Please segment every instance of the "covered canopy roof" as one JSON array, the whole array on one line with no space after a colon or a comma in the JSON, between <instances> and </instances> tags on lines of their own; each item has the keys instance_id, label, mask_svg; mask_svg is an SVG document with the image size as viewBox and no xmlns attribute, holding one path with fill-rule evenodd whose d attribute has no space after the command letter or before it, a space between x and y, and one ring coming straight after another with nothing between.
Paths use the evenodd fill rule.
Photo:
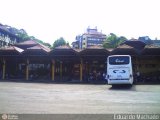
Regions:
<instances>
[{"instance_id":1,"label":"covered canopy roof","mask_svg":"<svg viewBox=\"0 0 160 120\"><path fill-rule=\"evenodd\" d=\"M83 51L81 51L78 53L82 56L106 56L110 54L108 50L100 46L91 46L87 48L82 50Z\"/></svg>"},{"instance_id":2,"label":"covered canopy roof","mask_svg":"<svg viewBox=\"0 0 160 120\"><path fill-rule=\"evenodd\" d=\"M85 49L79 52L80 57L84 58L83 59L83 60L92 61L94 60L105 61L107 57L110 53L108 50L103 48L99 46L92 46L90 47Z\"/></svg>"},{"instance_id":3,"label":"covered canopy roof","mask_svg":"<svg viewBox=\"0 0 160 120\"><path fill-rule=\"evenodd\" d=\"M21 42L14 45L22 49L26 49L30 47L32 47L38 45L38 43L33 40L29 40L27 41Z\"/></svg>"},{"instance_id":4,"label":"covered canopy roof","mask_svg":"<svg viewBox=\"0 0 160 120\"><path fill-rule=\"evenodd\" d=\"M23 46L29 45L33 46L39 44L34 40L29 40L15 44L15 46L22 46L25 45Z\"/></svg>"},{"instance_id":5,"label":"covered canopy roof","mask_svg":"<svg viewBox=\"0 0 160 120\"><path fill-rule=\"evenodd\" d=\"M38 50L37 51L41 50L47 52L47 53L50 52L50 49L42 46L41 45L37 45L32 47L27 48L28 52L30 50L31 51L36 50L34 51Z\"/></svg>"},{"instance_id":6,"label":"covered canopy roof","mask_svg":"<svg viewBox=\"0 0 160 120\"><path fill-rule=\"evenodd\" d=\"M32 40L28 40L20 43L15 44L15 46L16 46L23 49L37 50L43 50L47 52L50 52L50 48L48 48L48 47L43 45L43 44L36 42L38 41Z\"/></svg>"},{"instance_id":7,"label":"covered canopy roof","mask_svg":"<svg viewBox=\"0 0 160 120\"><path fill-rule=\"evenodd\" d=\"M35 55L35 56L39 55L37 56L43 55L41 56L46 55L50 52L50 48L47 47L41 44L34 40L27 40L29 41L25 41L17 44L14 46L17 46L24 49L23 54L24 55L31 56Z\"/></svg>"},{"instance_id":8,"label":"covered canopy roof","mask_svg":"<svg viewBox=\"0 0 160 120\"><path fill-rule=\"evenodd\" d=\"M91 46L85 49L79 50L81 49L74 49L67 45L56 47L56 48L51 50L51 49L33 40L29 40L21 43L19 43L14 46L0 48L0 56L14 56L21 55L24 57L31 56L36 58L36 56L45 56L46 58L50 57L60 59L78 59L81 57L87 59L104 59L109 55L119 55L142 55L160 55L160 49L158 46L152 45L147 45L144 47L145 44L143 42L139 41L129 42L130 44L132 43L136 43L133 46L129 45L125 42L126 44L122 44L116 48L114 49L105 49L101 46ZM140 45L142 50L138 49L135 48L136 44L138 44L139 43ZM142 48L143 46L143 50ZM22 49L23 48L25 49Z\"/></svg>"},{"instance_id":9,"label":"covered canopy roof","mask_svg":"<svg viewBox=\"0 0 160 120\"><path fill-rule=\"evenodd\" d=\"M138 50L142 50L145 46L146 44L144 42L134 39L130 39L132 40L128 40L122 43L121 45L125 45L124 44L132 47Z\"/></svg>"},{"instance_id":10,"label":"covered canopy roof","mask_svg":"<svg viewBox=\"0 0 160 120\"><path fill-rule=\"evenodd\" d=\"M71 46L65 45L57 47L52 50L51 51L49 54L50 56L55 58L62 59L78 59L78 52L70 47Z\"/></svg>"},{"instance_id":11,"label":"covered canopy roof","mask_svg":"<svg viewBox=\"0 0 160 120\"><path fill-rule=\"evenodd\" d=\"M24 50L20 48L13 46L10 46L6 47L0 48L0 55L3 56L11 56L20 55Z\"/></svg>"},{"instance_id":12,"label":"covered canopy roof","mask_svg":"<svg viewBox=\"0 0 160 120\"><path fill-rule=\"evenodd\" d=\"M155 55L158 56L156 55L160 56L160 47L159 46L151 45L146 45L145 47L141 52L142 55Z\"/></svg>"},{"instance_id":13,"label":"covered canopy roof","mask_svg":"<svg viewBox=\"0 0 160 120\"><path fill-rule=\"evenodd\" d=\"M126 44L123 44L119 46L111 51L111 54L116 55L138 55L139 54L138 50L133 47Z\"/></svg>"}]
</instances>

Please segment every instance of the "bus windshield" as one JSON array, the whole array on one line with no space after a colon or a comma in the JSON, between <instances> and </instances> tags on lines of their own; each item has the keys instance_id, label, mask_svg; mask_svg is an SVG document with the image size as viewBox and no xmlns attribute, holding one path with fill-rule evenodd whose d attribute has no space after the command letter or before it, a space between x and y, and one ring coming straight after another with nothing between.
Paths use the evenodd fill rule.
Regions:
<instances>
[{"instance_id":1,"label":"bus windshield","mask_svg":"<svg viewBox=\"0 0 160 120\"><path fill-rule=\"evenodd\" d=\"M109 64L112 65L118 65L129 64L129 57L127 56L111 56L113 57L109 57Z\"/></svg>"}]
</instances>

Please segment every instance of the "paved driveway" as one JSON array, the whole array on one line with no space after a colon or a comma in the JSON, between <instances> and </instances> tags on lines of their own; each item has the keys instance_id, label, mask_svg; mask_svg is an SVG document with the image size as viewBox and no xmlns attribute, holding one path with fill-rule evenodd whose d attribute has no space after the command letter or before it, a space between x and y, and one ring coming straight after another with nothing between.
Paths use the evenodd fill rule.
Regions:
<instances>
[{"instance_id":1,"label":"paved driveway","mask_svg":"<svg viewBox=\"0 0 160 120\"><path fill-rule=\"evenodd\" d=\"M72 84L57 84L35 83L27 83L5 82L0 82L0 113L139 113L137 114L144 113L160 113L160 85L137 85L130 88L118 88L114 89L109 85L94 85Z\"/></svg>"}]
</instances>

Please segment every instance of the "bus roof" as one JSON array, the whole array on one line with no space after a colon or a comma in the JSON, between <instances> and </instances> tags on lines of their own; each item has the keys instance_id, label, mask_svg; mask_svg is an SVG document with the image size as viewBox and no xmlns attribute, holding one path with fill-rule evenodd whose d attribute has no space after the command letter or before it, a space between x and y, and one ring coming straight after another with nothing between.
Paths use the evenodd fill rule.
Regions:
<instances>
[{"instance_id":1,"label":"bus roof","mask_svg":"<svg viewBox=\"0 0 160 120\"><path fill-rule=\"evenodd\" d=\"M108 57L120 56L125 56L132 57L129 55L109 55Z\"/></svg>"}]
</instances>

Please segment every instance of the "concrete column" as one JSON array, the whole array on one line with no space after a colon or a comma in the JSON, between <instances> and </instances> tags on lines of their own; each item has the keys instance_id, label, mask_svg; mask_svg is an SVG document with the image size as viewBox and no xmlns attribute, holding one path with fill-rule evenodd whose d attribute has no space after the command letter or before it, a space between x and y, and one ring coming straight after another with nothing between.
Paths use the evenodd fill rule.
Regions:
<instances>
[{"instance_id":1,"label":"concrete column","mask_svg":"<svg viewBox=\"0 0 160 120\"><path fill-rule=\"evenodd\" d=\"M63 62L61 60L60 62L60 78L62 81L62 66Z\"/></svg>"},{"instance_id":2,"label":"concrete column","mask_svg":"<svg viewBox=\"0 0 160 120\"><path fill-rule=\"evenodd\" d=\"M6 62L4 58L3 60L3 70L2 79L4 80L5 79L6 69Z\"/></svg>"},{"instance_id":3,"label":"concrete column","mask_svg":"<svg viewBox=\"0 0 160 120\"><path fill-rule=\"evenodd\" d=\"M84 80L83 79L83 62L81 58L80 63L80 81Z\"/></svg>"},{"instance_id":4,"label":"concrete column","mask_svg":"<svg viewBox=\"0 0 160 120\"><path fill-rule=\"evenodd\" d=\"M55 62L56 61L52 60L52 65L51 69L52 69L51 73L51 77L54 82L55 78Z\"/></svg>"},{"instance_id":5,"label":"concrete column","mask_svg":"<svg viewBox=\"0 0 160 120\"><path fill-rule=\"evenodd\" d=\"M29 78L29 59L27 59L26 62L26 80L30 79Z\"/></svg>"}]
</instances>

